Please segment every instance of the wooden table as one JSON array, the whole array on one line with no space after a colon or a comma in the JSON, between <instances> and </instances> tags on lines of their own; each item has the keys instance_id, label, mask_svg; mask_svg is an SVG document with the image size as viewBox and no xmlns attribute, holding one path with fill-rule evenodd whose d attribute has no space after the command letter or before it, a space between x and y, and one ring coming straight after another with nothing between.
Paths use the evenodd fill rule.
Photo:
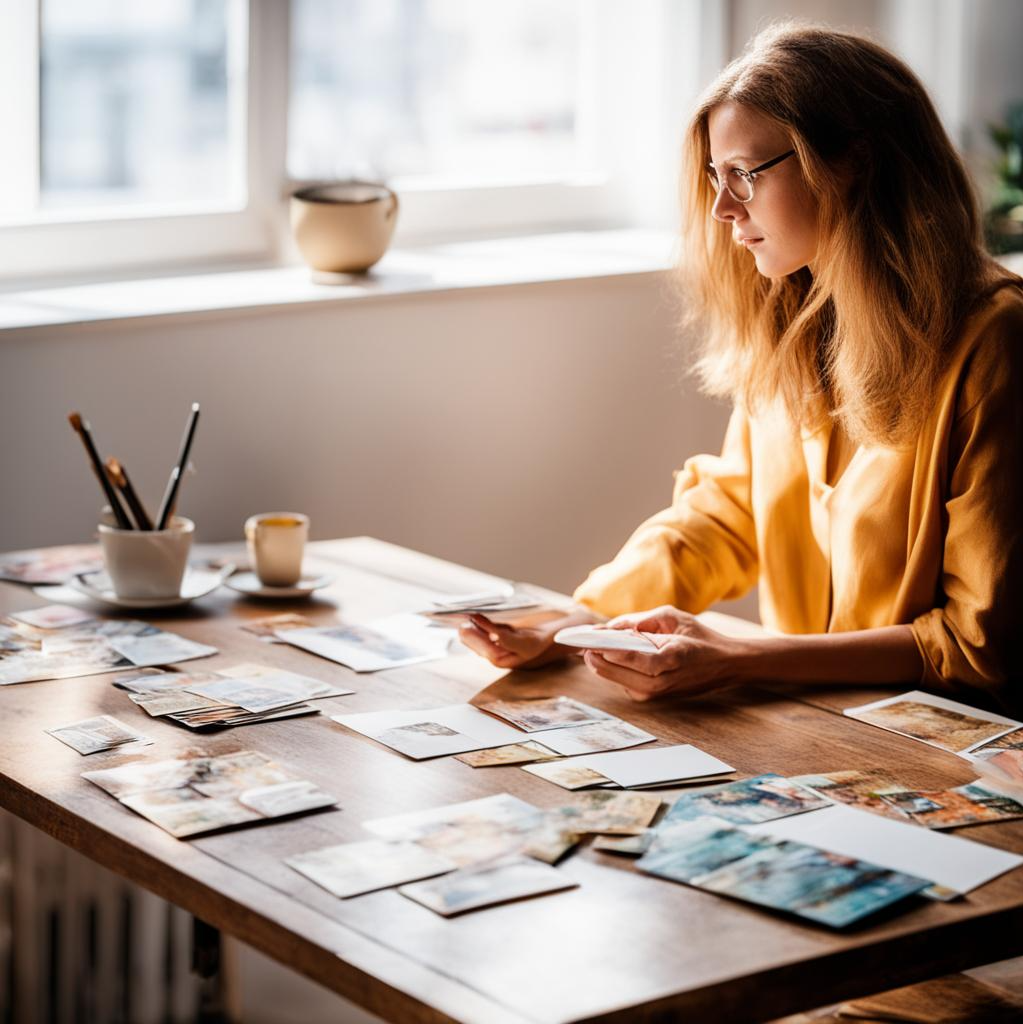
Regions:
<instances>
[{"instance_id":1,"label":"wooden table","mask_svg":"<svg viewBox=\"0 0 1023 1024\"><path fill-rule=\"evenodd\" d=\"M220 649L203 670L252 659L352 686L355 695L317 702L326 715L267 723L202 736L148 717L102 676L0 687L0 804L77 850L388 1020L512 1024L590 1021L757 1021L1023 953L1023 871L1013 871L952 904L924 902L840 934L642 874L627 860L582 847L559 866L580 888L446 920L390 890L339 901L283 864L283 858L309 849L368 837L363 820L507 792L543 807L571 803L573 795L514 767L473 769L451 758L415 763L330 721L326 714L445 704L479 697L572 694L673 742L692 742L749 774L772 770L785 774L885 766L910 785L935 789L972 780L970 766L952 755L842 717L830 709L871 700L875 693L833 691L810 702L752 689L711 700L635 704L590 675L582 665L507 675L471 655L365 676L283 645L266 645L237 627L241 620L295 607L247 601L224 589L181 612L146 615L147 620ZM81 771L128 760L114 752L85 757L45 735L43 730L102 713L112 714L153 736L149 759L254 748L339 796L338 810L187 841L177 841L79 777ZM359 538L311 545L310 562L338 577L325 596L299 609L316 620L359 619L422 607L428 593L475 591L488 581L477 573L380 542ZM1023 823L969 828L970 838L1023 852ZM25 587L1 586L0 612L43 603Z\"/></svg>"}]
</instances>

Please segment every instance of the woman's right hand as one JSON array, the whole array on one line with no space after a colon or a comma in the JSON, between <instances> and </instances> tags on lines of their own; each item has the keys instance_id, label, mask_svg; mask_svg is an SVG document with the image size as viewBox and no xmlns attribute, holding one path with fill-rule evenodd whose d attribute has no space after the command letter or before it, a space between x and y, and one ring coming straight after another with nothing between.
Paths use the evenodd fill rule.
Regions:
<instances>
[{"instance_id":1,"label":"woman's right hand","mask_svg":"<svg viewBox=\"0 0 1023 1024\"><path fill-rule=\"evenodd\" d=\"M480 613L472 613L459 630L459 637L463 644L498 667L510 669L536 667L553 659L560 651L552 638L557 630L547 625L532 627L517 627L492 621Z\"/></svg>"}]
</instances>

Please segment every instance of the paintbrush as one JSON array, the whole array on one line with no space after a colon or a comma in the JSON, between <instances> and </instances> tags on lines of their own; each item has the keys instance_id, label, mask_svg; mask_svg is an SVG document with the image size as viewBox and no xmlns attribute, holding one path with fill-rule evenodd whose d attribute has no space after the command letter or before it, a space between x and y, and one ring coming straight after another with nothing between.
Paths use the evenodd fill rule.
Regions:
<instances>
[{"instance_id":1,"label":"paintbrush","mask_svg":"<svg viewBox=\"0 0 1023 1024\"><path fill-rule=\"evenodd\" d=\"M117 525L120 529L131 530L133 526L127 514L122 507L120 500L107 475L92 439L88 423L76 411L69 414L68 418L72 427L79 435L85 448L96 476L103 490Z\"/></svg>"},{"instance_id":2,"label":"paintbrush","mask_svg":"<svg viewBox=\"0 0 1023 1024\"><path fill-rule=\"evenodd\" d=\"M145 531L153 530L153 524L145 508L141 502L122 464L115 457L109 457L106 461L106 468L110 478L122 495L139 529Z\"/></svg>"},{"instance_id":3,"label":"paintbrush","mask_svg":"<svg viewBox=\"0 0 1023 1024\"><path fill-rule=\"evenodd\" d=\"M193 402L183 437L178 460L171 472L166 491L158 513L156 529L161 530L165 529L174 509L182 475L187 465L197 423L199 415L199 404Z\"/></svg>"}]
</instances>

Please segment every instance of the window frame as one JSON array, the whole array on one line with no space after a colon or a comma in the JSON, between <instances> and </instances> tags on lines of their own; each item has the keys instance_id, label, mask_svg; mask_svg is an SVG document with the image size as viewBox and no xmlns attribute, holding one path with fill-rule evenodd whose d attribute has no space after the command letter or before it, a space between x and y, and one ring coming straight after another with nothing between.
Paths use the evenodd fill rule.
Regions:
<instances>
[{"instance_id":1,"label":"window frame","mask_svg":"<svg viewBox=\"0 0 1023 1024\"><path fill-rule=\"evenodd\" d=\"M620 5L614 0L587 0L598 38L590 50L589 102L611 112L598 148L608 172L569 180L404 189L395 245L414 245L544 231L663 225L664 203L651 215L650 190L659 189L673 197L674 152L666 151L663 130L678 126L680 103L695 93L694 83L687 81L679 94L679 77L671 67L706 63L706 49L700 45L700 25L720 21L716 0L677 5L670 0L647 0L637 5ZM27 281L64 277L95 278L227 264L298 262L288 223L288 195L308 182L287 175L287 133L290 45L290 0L229 0L233 27L245 40L239 58L246 81L243 153L246 199L236 204L204 204L185 207L41 213L18 221L0 220L0 283L24 286ZM32 153L23 153L22 189L32 172L38 189L38 73L26 75L26 64L38 69L39 0L8 0L24 19L34 19L34 53L27 46L19 51L22 86L31 78L28 97L16 105L21 147L31 144ZM634 46L654 47L659 56L643 74L625 74ZM680 27L692 42L682 53L668 41ZM638 126L633 115L638 103L648 114Z\"/></svg>"}]
</instances>

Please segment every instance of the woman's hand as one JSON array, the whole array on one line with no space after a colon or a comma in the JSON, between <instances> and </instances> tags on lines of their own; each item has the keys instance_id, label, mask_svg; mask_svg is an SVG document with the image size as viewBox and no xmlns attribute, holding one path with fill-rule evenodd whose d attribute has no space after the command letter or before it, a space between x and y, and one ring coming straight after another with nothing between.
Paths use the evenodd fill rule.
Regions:
<instances>
[{"instance_id":1,"label":"woman's hand","mask_svg":"<svg viewBox=\"0 0 1023 1024\"><path fill-rule=\"evenodd\" d=\"M511 669L535 667L552 659L556 654L553 636L557 630L545 625L534 627L518 627L494 622L480 613L472 613L459 630L459 637L463 644L498 667Z\"/></svg>"},{"instance_id":2,"label":"woman's hand","mask_svg":"<svg viewBox=\"0 0 1023 1024\"><path fill-rule=\"evenodd\" d=\"M651 653L610 650L603 651L587 650L584 657L589 668L598 675L623 687L634 700L645 701L671 694L690 696L702 695L737 681L738 665L746 649L743 641L723 635L704 625L692 615L669 606L646 612L618 617L607 624L612 628L637 630L645 633L670 634L670 639L659 639L660 649Z\"/></svg>"}]
</instances>

